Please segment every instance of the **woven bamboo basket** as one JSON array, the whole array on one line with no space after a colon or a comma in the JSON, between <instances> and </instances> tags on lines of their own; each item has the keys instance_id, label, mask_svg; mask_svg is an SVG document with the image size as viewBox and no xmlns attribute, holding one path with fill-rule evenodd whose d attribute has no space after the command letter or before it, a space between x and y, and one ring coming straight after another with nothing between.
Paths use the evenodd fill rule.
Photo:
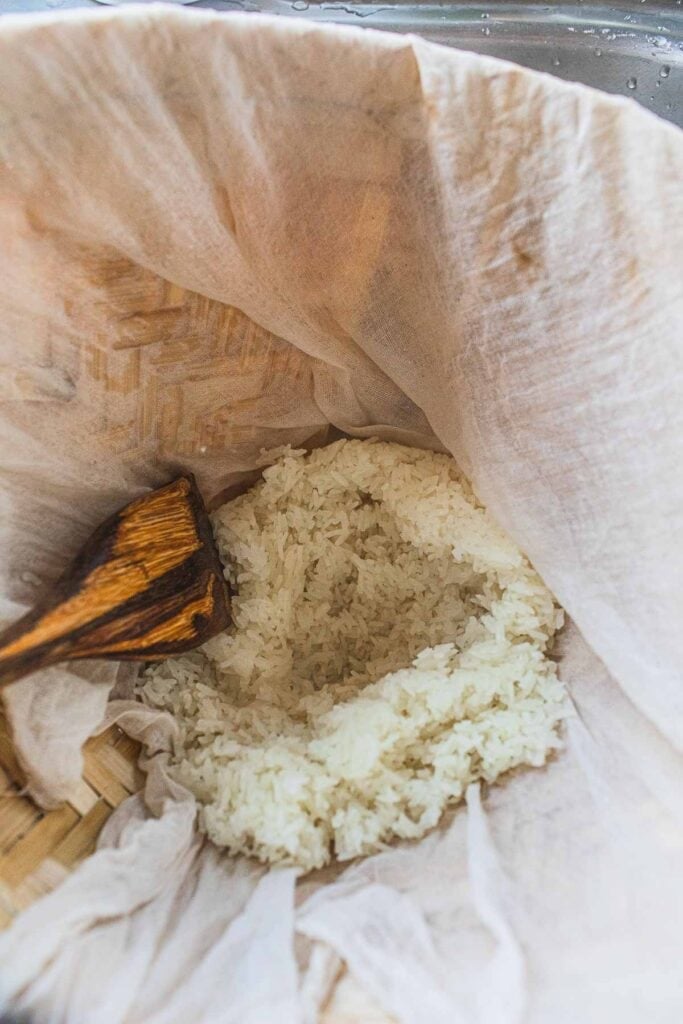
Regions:
<instances>
[{"instance_id":1,"label":"woven bamboo basket","mask_svg":"<svg viewBox=\"0 0 683 1024\"><path fill-rule=\"evenodd\" d=\"M136 765L140 746L115 726L85 743L83 778L68 803L45 813L24 793L24 777L15 757L5 718L0 713L0 928L6 928L19 912L53 889L86 857L94 850L100 830L115 808L127 797L141 788L144 779Z\"/></svg>"},{"instance_id":2,"label":"woven bamboo basket","mask_svg":"<svg viewBox=\"0 0 683 1024\"><path fill-rule=\"evenodd\" d=\"M8 927L16 915L53 889L94 850L100 830L118 805L130 795L142 788L144 777L137 766L139 745L115 726L88 741L84 747L84 767L81 782L69 801L54 810L44 812L25 794L23 774L15 756L5 717L0 710L0 930ZM374 1005L344 969L338 979L333 993L320 1018L319 1024L392 1024L392 1020Z\"/></svg>"}]
</instances>

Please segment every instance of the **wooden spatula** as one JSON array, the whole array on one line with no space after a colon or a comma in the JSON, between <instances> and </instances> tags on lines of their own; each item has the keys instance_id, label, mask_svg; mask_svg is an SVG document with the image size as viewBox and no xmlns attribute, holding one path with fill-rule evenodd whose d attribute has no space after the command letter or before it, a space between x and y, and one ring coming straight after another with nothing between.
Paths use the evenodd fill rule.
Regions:
<instances>
[{"instance_id":1,"label":"wooden spatula","mask_svg":"<svg viewBox=\"0 0 683 1024\"><path fill-rule=\"evenodd\" d=\"M37 669L67 660L93 657L156 660L193 649L222 630L231 622L229 597L207 513L193 477L188 474L126 506L99 527L44 602L0 634L0 688Z\"/></svg>"}]
</instances>

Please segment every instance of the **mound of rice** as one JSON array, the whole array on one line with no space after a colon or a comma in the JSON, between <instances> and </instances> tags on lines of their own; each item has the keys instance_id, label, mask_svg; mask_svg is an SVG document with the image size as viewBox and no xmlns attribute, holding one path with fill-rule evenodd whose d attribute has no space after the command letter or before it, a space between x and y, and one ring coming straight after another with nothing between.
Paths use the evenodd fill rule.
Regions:
<instances>
[{"instance_id":1,"label":"mound of rice","mask_svg":"<svg viewBox=\"0 0 683 1024\"><path fill-rule=\"evenodd\" d=\"M238 590L233 605L234 625L195 654L168 661L146 671L140 692L146 703L172 712L180 726L171 771L201 802L200 825L216 844L269 861L291 863L306 869L376 851L394 837L418 838L437 823L446 805L460 799L470 781L493 780L516 765L542 765L558 741L558 726L566 711L565 694L546 650L563 616L537 574L477 501L450 457L380 442L342 441L308 455L288 449L250 492L223 506L212 519L227 577Z\"/></svg>"}]
</instances>

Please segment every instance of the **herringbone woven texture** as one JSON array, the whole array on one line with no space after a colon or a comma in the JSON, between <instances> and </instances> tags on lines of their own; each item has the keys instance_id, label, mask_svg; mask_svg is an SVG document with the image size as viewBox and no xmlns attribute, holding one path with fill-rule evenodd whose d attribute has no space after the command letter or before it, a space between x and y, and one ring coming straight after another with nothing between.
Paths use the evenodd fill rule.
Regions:
<instances>
[{"instance_id":1,"label":"herringbone woven texture","mask_svg":"<svg viewBox=\"0 0 683 1024\"><path fill-rule=\"evenodd\" d=\"M15 756L4 716L0 715L0 928L6 927L17 913L54 887L94 849L100 829L118 804L142 787L142 777L136 766L139 746L116 727L88 741L84 749L84 773L77 790L69 801L55 810L44 812L23 792L23 777Z\"/></svg>"}]
</instances>

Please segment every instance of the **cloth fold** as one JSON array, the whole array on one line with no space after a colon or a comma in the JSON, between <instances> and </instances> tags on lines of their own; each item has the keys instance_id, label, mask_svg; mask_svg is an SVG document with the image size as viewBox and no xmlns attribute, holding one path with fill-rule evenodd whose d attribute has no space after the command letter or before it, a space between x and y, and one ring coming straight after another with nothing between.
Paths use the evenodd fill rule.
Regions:
<instances>
[{"instance_id":1,"label":"cloth fold","mask_svg":"<svg viewBox=\"0 0 683 1024\"><path fill-rule=\"evenodd\" d=\"M513 776L454 812L433 835L336 872L306 879L221 857L195 837L193 801L171 783L164 766L173 724L124 701L105 702L117 674L114 666L59 667L16 684L4 694L16 746L36 800L51 807L78 781L82 740L113 718L144 742L147 795L124 804L104 830L99 849L58 890L25 912L0 940L0 1006L53 1022L232 1021L371 1020L381 1011L403 1024L447 1020L475 1024L678 1023L683 1005L677 954L683 887L680 870L683 708L680 580L683 576L681 346L683 319L683 134L629 102L485 58L402 37L259 17L159 7L2 18L0 29L0 478L0 611L7 620L32 603L103 516L181 468L192 470L212 504L252 480L269 448L323 444L340 432L449 451L575 620L564 641L561 670L577 710L563 752L546 769ZM348 1011L330 991L342 961L374 1000L365 1011L345 980Z\"/></svg>"}]
</instances>

